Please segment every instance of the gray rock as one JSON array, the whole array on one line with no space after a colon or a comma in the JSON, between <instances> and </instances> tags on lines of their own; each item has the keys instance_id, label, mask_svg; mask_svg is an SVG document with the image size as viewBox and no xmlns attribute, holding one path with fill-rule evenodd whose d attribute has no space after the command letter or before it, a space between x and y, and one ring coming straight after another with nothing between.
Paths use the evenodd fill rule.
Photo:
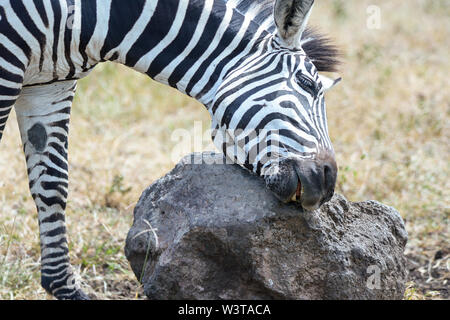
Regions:
<instances>
[{"instance_id":1,"label":"gray rock","mask_svg":"<svg viewBox=\"0 0 450 320\"><path fill-rule=\"evenodd\" d=\"M297 204L282 204L266 188L263 180L236 165L196 165L204 159L209 162L222 163L222 155L205 153L187 156L168 174L154 183L144 191L134 211L134 222L127 238L125 252L134 272L143 285L145 293L150 299L402 299L405 290L406 262L403 252L408 238L401 216L395 209L374 201L351 203L339 194L315 212L305 212Z\"/></svg>"}]
</instances>

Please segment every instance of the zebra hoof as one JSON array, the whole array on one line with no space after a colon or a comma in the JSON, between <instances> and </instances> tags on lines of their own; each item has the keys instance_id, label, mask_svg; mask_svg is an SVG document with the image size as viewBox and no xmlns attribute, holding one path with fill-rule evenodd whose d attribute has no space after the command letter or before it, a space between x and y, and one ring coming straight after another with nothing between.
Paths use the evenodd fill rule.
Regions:
<instances>
[{"instance_id":1,"label":"zebra hoof","mask_svg":"<svg viewBox=\"0 0 450 320\"><path fill-rule=\"evenodd\" d=\"M70 298L70 300L91 300L91 297L85 293L81 290L77 290ZM95 298L96 297L92 298L95 299Z\"/></svg>"}]
</instances>

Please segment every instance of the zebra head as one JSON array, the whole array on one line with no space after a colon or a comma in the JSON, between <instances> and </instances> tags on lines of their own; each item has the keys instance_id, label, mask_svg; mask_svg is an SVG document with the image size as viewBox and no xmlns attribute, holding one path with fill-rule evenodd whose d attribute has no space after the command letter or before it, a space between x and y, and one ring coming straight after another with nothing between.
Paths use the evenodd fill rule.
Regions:
<instances>
[{"instance_id":1,"label":"zebra head","mask_svg":"<svg viewBox=\"0 0 450 320\"><path fill-rule=\"evenodd\" d=\"M305 29L314 0L277 0L274 6L274 18L277 32L268 36L260 51L240 60L233 70L226 75L217 93L211 111L213 122L213 139L217 147L221 149L228 158L265 178L266 185L282 202L297 201L307 210L313 210L331 199L333 195L337 176L337 168L334 152L328 132L324 99L324 92L338 82L319 75L315 60L308 56L306 48L311 40L305 37L310 31Z\"/></svg>"}]
</instances>

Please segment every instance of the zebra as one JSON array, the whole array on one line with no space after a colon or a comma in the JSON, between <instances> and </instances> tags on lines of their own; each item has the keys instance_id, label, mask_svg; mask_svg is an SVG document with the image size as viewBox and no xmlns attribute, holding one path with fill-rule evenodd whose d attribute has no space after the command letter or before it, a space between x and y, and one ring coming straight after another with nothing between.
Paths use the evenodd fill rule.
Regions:
<instances>
[{"instance_id":1,"label":"zebra","mask_svg":"<svg viewBox=\"0 0 450 320\"><path fill-rule=\"evenodd\" d=\"M59 299L89 299L76 279L69 260L65 220L65 211L68 194L68 140L70 113L78 79L87 76L97 64L107 61L123 64L196 99L206 107L211 116L212 138L216 147L228 158L263 178L268 188L283 202L295 201L305 210L314 210L332 198L336 182L337 170L334 151L328 133L324 93L340 81L327 78L318 72L336 71L338 52L328 39L307 27L314 0L131 0L0 0L0 141L11 109L15 108L25 155L31 195L37 207L41 250L41 285L50 294ZM258 142L265 142L265 148L255 149Z\"/></svg>"}]
</instances>

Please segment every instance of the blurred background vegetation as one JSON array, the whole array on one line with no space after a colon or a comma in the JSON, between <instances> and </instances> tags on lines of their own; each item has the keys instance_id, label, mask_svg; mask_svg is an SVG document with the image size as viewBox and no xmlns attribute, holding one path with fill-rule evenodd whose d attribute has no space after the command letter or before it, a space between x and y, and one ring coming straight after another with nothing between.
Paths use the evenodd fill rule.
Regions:
<instances>
[{"instance_id":1,"label":"blurred background vegetation","mask_svg":"<svg viewBox=\"0 0 450 320\"><path fill-rule=\"evenodd\" d=\"M406 251L411 272L405 299L448 299L449 264L450 136L450 93L449 89L450 5L449 0L318 0L310 23L329 35L342 50L341 84L327 94L328 122L339 165L338 191L354 202L374 199L398 209L405 220L410 239ZM124 239L132 222L132 211L142 191L174 166L172 150L180 142L171 138L173 130L181 128L194 132L194 121L201 121L205 131L210 125L209 115L202 105L170 88L159 84L133 71L107 62L97 67L91 76L80 81L78 93L73 106L69 147L70 185L67 219L72 263L77 266L85 283L93 288L100 299L129 299L142 297L141 290L123 254ZM11 115L0 149L0 299L46 299L46 294L40 286L38 229L35 207L28 190L26 171L15 115ZM379 28L371 23L378 7L380 14ZM204 139L204 147L209 149L210 142Z\"/></svg>"}]
</instances>

